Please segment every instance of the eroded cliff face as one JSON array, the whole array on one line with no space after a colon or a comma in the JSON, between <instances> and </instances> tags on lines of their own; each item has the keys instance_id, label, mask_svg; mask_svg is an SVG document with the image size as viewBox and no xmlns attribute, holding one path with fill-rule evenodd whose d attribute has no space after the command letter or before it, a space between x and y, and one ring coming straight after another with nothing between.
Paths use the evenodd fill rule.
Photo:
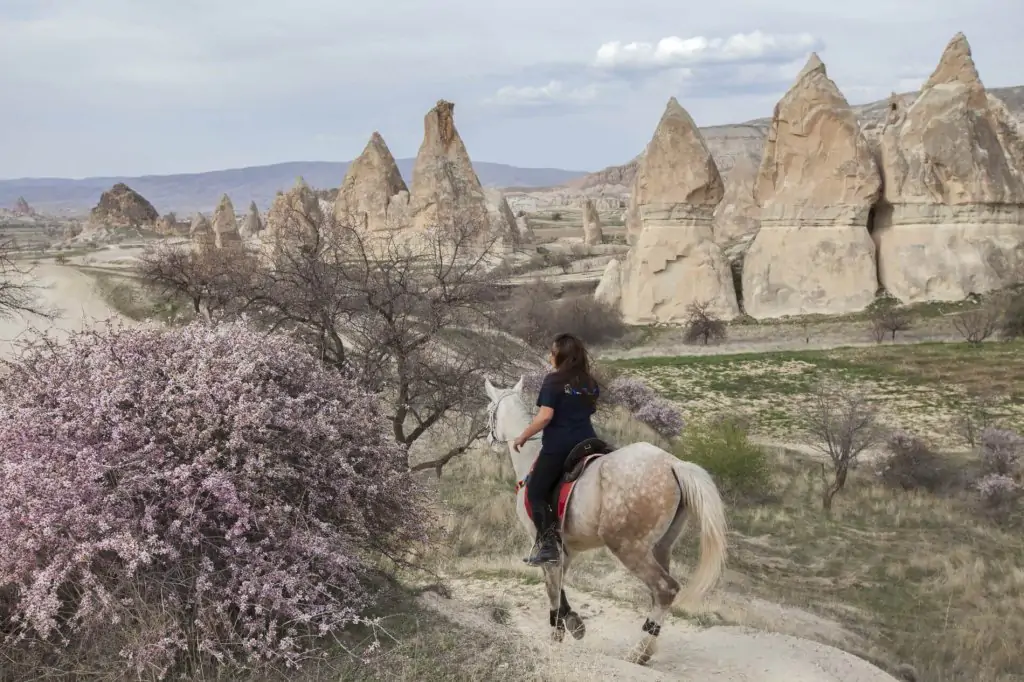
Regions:
<instances>
[{"instance_id":1,"label":"eroded cliff face","mask_svg":"<svg viewBox=\"0 0 1024 682\"><path fill-rule=\"evenodd\" d=\"M627 213L627 224L631 234L632 247L622 268L620 305L625 320L630 323L677 322L685 319L687 306L696 301L711 301L713 312L725 319L735 318L739 311L730 268L720 248L714 241L712 224L713 214L724 193L722 178L703 138L689 114L672 98L669 102L641 162L634 181L634 191ZM614 282L605 285L614 291Z\"/></svg>"},{"instance_id":2,"label":"eroded cliff face","mask_svg":"<svg viewBox=\"0 0 1024 682\"><path fill-rule=\"evenodd\" d=\"M1001 103L986 92L975 67L966 37L958 33L947 46L935 70L909 108L893 103L879 142L879 155L885 184L883 200L876 209L874 237L878 250L878 271L881 284L901 301L957 300L1012 284L1024 263L1024 146L1017 126Z\"/></svg>"},{"instance_id":3,"label":"eroded cliff face","mask_svg":"<svg viewBox=\"0 0 1024 682\"><path fill-rule=\"evenodd\" d=\"M881 191L881 175L854 113L817 55L813 53L792 87L776 105L753 195L761 208L760 227L744 258L742 277L744 311L756 319L805 314L841 314L862 310L873 302L877 289L875 247L868 230L868 216Z\"/></svg>"}]
</instances>

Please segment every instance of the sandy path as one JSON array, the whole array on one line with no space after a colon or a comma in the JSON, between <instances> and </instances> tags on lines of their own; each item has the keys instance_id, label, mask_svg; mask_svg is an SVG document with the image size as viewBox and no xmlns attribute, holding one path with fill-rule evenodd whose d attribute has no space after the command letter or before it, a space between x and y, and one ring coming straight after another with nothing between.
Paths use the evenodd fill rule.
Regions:
<instances>
[{"instance_id":1,"label":"sandy path","mask_svg":"<svg viewBox=\"0 0 1024 682\"><path fill-rule=\"evenodd\" d=\"M36 336L39 331L47 331L59 339L66 338L70 332L102 326L107 319L114 318L126 324L133 324L107 305L96 290L94 282L91 278L71 267L52 264L41 264L34 267L31 278L39 288L36 293L41 304L57 312L58 317L52 321L32 316L14 314L8 318L0 319L0 357L9 358L18 352L18 344Z\"/></svg>"},{"instance_id":2,"label":"sandy path","mask_svg":"<svg viewBox=\"0 0 1024 682\"><path fill-rule=\"evenodd\" d=\"M464 620L468 609L488 603L504 603L509 609L511 627L550 659L552 670L565 680L593 679L592 674L599 673L600 679L632 681L670 680L732 682L895 682L895 678L861 659L831 646L796 637L735 626L698 627L680 618L670 618L661 632L658 650L647 667L631 665L622 660L639 638L644 613L618 605L615 601L576 591L570 598L587 625L587 634L580 642L567 637L560 645L549 641L547 604L540 586L515 586L505 583L477 580L456 580L451 583L453 599L448 600L432 595L425 601L435 609Z\"/></svg>"}]
</instances>

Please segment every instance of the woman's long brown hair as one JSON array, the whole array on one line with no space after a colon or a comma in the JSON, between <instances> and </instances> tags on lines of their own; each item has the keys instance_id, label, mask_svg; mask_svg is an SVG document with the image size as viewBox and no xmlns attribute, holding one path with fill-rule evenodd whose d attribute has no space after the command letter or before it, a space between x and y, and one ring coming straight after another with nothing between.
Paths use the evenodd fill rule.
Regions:
<instances>
[{"instance_id":1,"label":"woman's long brown hair","mask_svg":"<svg viewBox=\"0 0 1024 682\"><path fill-rule=\"evenodd\" d=\"M552 344L555 366L555 376L560 380L564 380L581 393L589 396L592 402L596 404L597 398L598 383L591 373L589 353L581 340L570 334L561 334L555 338Z\"/></svg>"}]
</instances>

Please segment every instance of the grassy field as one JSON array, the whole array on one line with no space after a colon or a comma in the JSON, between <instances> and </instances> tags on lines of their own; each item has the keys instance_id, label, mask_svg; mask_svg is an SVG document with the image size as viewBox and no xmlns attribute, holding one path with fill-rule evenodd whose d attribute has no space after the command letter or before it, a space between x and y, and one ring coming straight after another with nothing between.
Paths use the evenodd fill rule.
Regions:
<instances>
[{"instance_id":1,"label":"grassy field","mask_svg":"<svg viewBox=\"0 0 1024 682\"><path fill-rule=\"evenodd\" d=\"M1024 342L971 345L964 343L927 343L911 345L887 345L829 350L667 358L657 357L615 361L610 363L626 372L639 375L677 403L687 416L727 411L744 415L752 423L755 433L783 441L799 439L798 420L815 386L823 379L840 380L864 392L879 408L883 420L888 426L904 428L944 448L966 447L961 428L965 419L1002 421L1011 426L1024 429Z\"/></svg>"},{"instance_id":2,"label":"grassy field","mask_svg":"<svg viewBox=\"0 0 1024 682\"><path fill-rule=\"evenodd\" d=\"M701 625L739 623L819 640L851 651L892 671L909 664L927 682L1006 682L1024 679L1024 657L1018 646L1024 639L1024 536L1019 523L997 523L982 511L972 490L940 495L892 490L883 486L869 465L856 468L829 518L821 512L819 462L791 450L771 448L772 490L767 500L731 500L729 510L731 554L725 584L709 614L679 614ZM1020 427L1024 400L1024 345L995 343L973 348L958 344L860 348L818 352L628 360L616 363L622 370L642 375L696 418L740 411L760 426L799 440L794 425L807 394L823 376L843 380L868 391L891 424L911 427L931 442L960 449L951 458L971 457L955 430L955 418L982 398L989 399L989 417ZM528 544L513 516L513 473L505 457L481 451L452 464L438 484L448 519L447 570L481 579L512 581L537 591L538 576L519 561ZM599 551L578 560L570 579L571 588L632 603L640 614L646 598L637 581L623 572L606 551ZM692 565L697 550L691 532L677 550L683 565Z\"/></svg>"}]
</instances>

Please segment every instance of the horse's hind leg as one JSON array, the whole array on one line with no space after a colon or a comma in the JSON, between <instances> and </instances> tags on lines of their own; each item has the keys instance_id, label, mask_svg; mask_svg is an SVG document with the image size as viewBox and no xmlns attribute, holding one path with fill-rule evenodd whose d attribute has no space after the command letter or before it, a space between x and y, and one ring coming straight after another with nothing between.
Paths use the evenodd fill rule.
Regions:
<instances>
[{"instance_id":1,"label":"horse's hind leg","mask_svg":"<svg viewBox=\"0 0 1024 682\"><path fill-rule=\"evenodd\" d=\"M680 584L669 573L656 556L652 549L642 549L634 547L631 551L624 548L610 548L617 558L648 587L652 598L652 606L642 627L644 634L641 640L631 651L627 658L628 661L642 665L647 663L656 650L657 639L664 619L681 588ZM667 564L667 553L659 551L665 558Z\"/></svg>"},{"instance_id":2,"label":"horse's hind leg","mask_svg":"<svg viewBox=\"0 0 1024 682\"><path fill-rule=\"evenodd\" d=\"M552 629L551 636L553 641L560 642L564 639L564 635L567 630L577 640L582 639L585 633L585 626L580 616L569 605L564 589L564 581L569 569L570 557L568 553L563 553L561 563L544 565L545 585L550 605L549 618Z\"/></svg>"}]
</instances>

